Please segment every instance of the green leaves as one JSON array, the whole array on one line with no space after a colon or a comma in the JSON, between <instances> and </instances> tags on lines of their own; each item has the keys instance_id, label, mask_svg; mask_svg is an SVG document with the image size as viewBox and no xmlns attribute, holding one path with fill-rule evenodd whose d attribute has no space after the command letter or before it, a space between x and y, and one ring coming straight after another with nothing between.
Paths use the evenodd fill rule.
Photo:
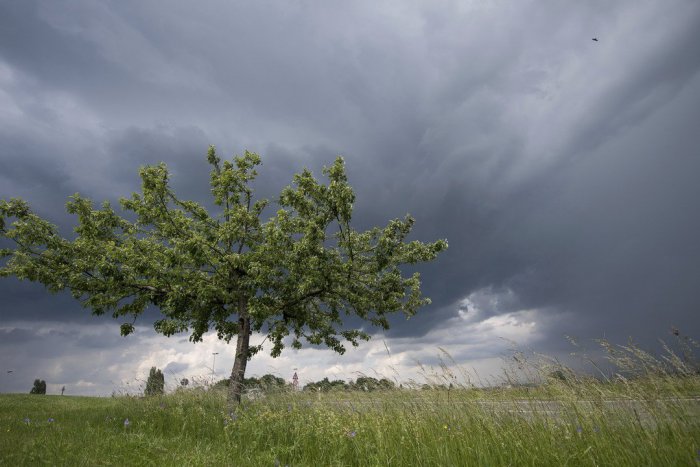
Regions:
<instances>
[{"instance_id":1,"label":"green leaves","mask_svg":"<svg viewBox=\"0 0 700 467\"><path fill-rule=\"evenodd\" d=\"M257 154L246 151L243 157L235 157L233 163L229 161L224 161L223 166L216 152L214 146L210 146L207 158L209 162L213 167L210 177L210 182L214 196L214 200L217 205L229 207L231 205L240 203L244 198L249 203L252 192L248 186L250 182L254 180L257 175L255 167L261 163L260 157Z\"/></svg>"},{"instance_id":2,"label":"green leaves","mask_svg":"<svg viewBox=\"0 0 700 467\"><path fill-rule=\"evenodd\" d=\"M122 323L120 327L120 333L122 336L126 336L134 332L135 329L133 324L129 323Z\"/></svg>"},{"instance_id":3,"label":"green leaves","mask_svg":"<svg viewBox=\"0 0 700 467\"><path fill-rule=\"evenodd\" d=\"M386 330L389 314L401 311L409 317L430 300L421 296L419 274L404 277L399 266L432 260L448 246L445 240L429 243L406 241L414 223L413 217L392 220L384 227L358 233L350 224L355 194L347 179L343 158L338 157L331 166L322 170L328 181L322 184L306 169L294 176L292 184L281 191L276 212L266 220L262 219L269 201L255 198L252 186L261 157L246 151L242 157L222 161L210 145L206 158L212 167L210 182L213 198L220 211L213 214L196 202L177 198L169 185L170 175L165 163L140 168L141 192L119 200L122 210L133 213L131 221L119 214L105 201L97 210L91 201L75 193L67 204L67 211L76 216L75 238L71 241L59 236L55 226L33 214L25 200L0 201L0 234L14 243L14 248L0 250L0 255L8 258L0 273L43 283L51 291L67 289L96 315L110 311L114 317L139 316L148 306L157 306L163 317L153 324L156 331L167 336L190 331L190 340L197 341L212 328L226 342L241 332L242 324L267 335L273 357L279 355L289 341L297 349L305 342L345 352L343 341L355 346L370 335L363 329L344 329L344 317L352 314ZM134 331L134 324L121 324L121 334L127 335ZM247 349L248 357L258 349Z\"/></svg>"}]
</instances>

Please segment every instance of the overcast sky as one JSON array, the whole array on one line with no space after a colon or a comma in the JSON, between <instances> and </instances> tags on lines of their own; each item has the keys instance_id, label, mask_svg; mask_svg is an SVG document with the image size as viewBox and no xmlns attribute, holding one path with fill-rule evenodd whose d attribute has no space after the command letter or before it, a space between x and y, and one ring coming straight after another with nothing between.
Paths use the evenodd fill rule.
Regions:
<instances>
[{"instance_id":1,"label":"overcast sky","mask_svg":"<svg viewBox=\"0 0 700 467\"><path fill-rule=\"evenodd\" d=\"M420 371L416 362L435 365L441 347L459 364L485 374L495 371L512 343L556 356L571 352L565 334L586 342L603 337L622 343L629 337L650 348L673 327L700 338L700 52L700 3L695 0L555 1L396 1L314 2L13 0L0 0L0 198L21 197L69 236L73 220L63 209L67 197L77 191L98 201L126 196L139 187L138 166L165 161L173 172L173 187L182 197L205 201L208 196L207 146L213 143L225 157L251 150L264 158L256 188L259 194L273 198L303 166L316 172L342 154L357 195L355 227L366 228L411 213L417 220L413 238L427 241L446 237L451 247L433 263L422 268L424 291L434 302L409 321L397 316L391 330L341 357L325 349L287 350L278 360L260 353L247 368L250 376L271 372L288 379L296 367L302 380L357 377L357 372L407 379ZM138 386L152 365L165 369L169 382L211 374L213 363L218 378L230 374L234 349L210 336L201 344L155 335L146 316L131 337L119 337L119 321L94 317L67 295L51 295L39 285L4 278L0 282L0 392L28 392L35 378L46 379L49 392L104 395Z\"/></svg>"}]
</instances>

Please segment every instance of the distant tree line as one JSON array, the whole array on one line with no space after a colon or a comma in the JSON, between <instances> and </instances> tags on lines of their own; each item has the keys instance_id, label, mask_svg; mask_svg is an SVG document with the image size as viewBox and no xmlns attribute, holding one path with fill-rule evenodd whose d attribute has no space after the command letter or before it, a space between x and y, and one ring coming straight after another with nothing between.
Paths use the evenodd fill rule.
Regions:
<instances>
[{"instance_id":1,"label":"distant tree line","mask_svg":"<svg viewBox=\"0 0 700 467\"><path fill-rule=\"evenodd\" d=\"M346 382L342 380L335 380L331 381L326 377L319 381L306 384L303 389L306 391L323 391L325 392L333 390L366 391L391 390L396 388L395 383L387 378L378 379L373 377L362 376L353 381Z\"/></svg>"},{"instance_id":2,"label":"distant tree line","mask_svg":"<svg viewBox=\"0 0 700 467\"><path fill-rule=\"evenodd\" d=\"M267 374L259 378L254 377L244 378L242 384L244 390L257 389L268 390L281 389L288 385L288 384L283 378L275 376L271 374ZM212 386L215 388L227 388L230 382L230 378L226 378L218 381Z\"/></svg>"},{"instance_id":3,"label":"distant tree line","mask_svg":"<svg viewBox=\"0 0 700 467\"><path fill-rule=\"evenodd\" d=\"M303 387L303 391L320 391L327 392L332 390L365 391L390 390L397 388L395 383L389 379L383 378L379 379L371 377L362 376L353 381L348 382L341 380L330 380L326 377L319 381L308 383ZM282 378L271 374L267 374L259 378L252 377L244 379L243 385L246 390L254 389L269 390L280 389L292 386ZM222 379L214 384L214 387L228 387L229 379Z\"/></svg>"}]
</instances>

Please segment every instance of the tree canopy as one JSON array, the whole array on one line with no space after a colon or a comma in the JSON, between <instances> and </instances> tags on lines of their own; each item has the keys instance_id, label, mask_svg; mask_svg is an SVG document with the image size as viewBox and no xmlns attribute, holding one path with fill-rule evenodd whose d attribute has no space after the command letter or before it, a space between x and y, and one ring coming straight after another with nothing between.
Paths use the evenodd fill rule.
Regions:
<instances>
[{"instance_id":1,"label":"tree canopy","mask_svg":"<svg viewBox=\"0 0 700 467\"><path fill-rule=\"evenodd\" d=\"M151 367L144 391L144 395L148 396L152 396L161 395L164 393L164 376L161 370L155 367Z\"/></svg>"},{"instance_id":2,"label":"tree canopy","mask_svg":"<svg viewBox=\"0 0 700 467\"><path fill-rule=\"evenodd\" d=\"M30 390L30 394L46 394L46 383L44 380L36 379L35 378L32 389Z\"/></svg>"},{"instance_id":3,"label":"tree canopy","mask_svg":"<svg viewBox=\"0 0 700 467\"><path fill-rule=\"evenodd\" d=\"M135 319L150 305L157 307L163 316L153 324L156 331L167 336L188 331L192 342L198 342L211 329L226 343L237 335L236 357L232 374L231 396L240 400L240 386L248 359L262 347L250 345L249 336L254 331L265 334L272 356L279 356L286 344L299 349L304 341L343 353L347 342L355 346L371 337L364 327L344 329L343 316L352 315L387 330L389 314L400 311L410 316L430 301L421 294L419 273L404 277L400 266L432 260L448 246L444 239L433 242L405 241L415 221L410 216L389 221L385 227L359 232L350 227L355 195L348 182L343 159L338 157L330 167L322 169L328 183L319 183L308 169L294 175L292 184L281 191L274 214L266 220L261 219L270 201L255 198L251 185L261 158L251 151L222 162L212 145L206 156L211 167L210 184L217 212L211 215L202 204L177 198L170 184L170 174L165 163L140 168L141 192L119 200L125 216L118 215L107 200L96 209L91 200L78 194L71 196L66 209L77 218L74 239L63 238L55 225L33 213L26 201L14 198L0 201L0 234L14 242L14 247L0 250L4 262L0 274L42 283L52 292L67 290L96 315L111 313L114 318L125 319L120 328L123 336L133 332Z\"/></svg>"}]
</instances>

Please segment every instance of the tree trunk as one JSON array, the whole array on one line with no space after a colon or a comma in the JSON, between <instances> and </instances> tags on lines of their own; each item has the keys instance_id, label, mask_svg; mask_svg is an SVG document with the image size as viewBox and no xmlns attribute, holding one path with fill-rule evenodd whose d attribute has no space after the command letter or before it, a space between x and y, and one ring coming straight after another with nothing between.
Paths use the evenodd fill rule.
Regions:
<instances>
[{"instance_id":1,"label":"tree trunk","mask_svg":"<svg viewBox=\"0 0 700 467\"><path fill-rule=\"evenodd\" d=\"M242 304L239 321L240 329L237 338L236 352L229 385L227 400L229 405L239 404L241 401L241 396L243 388L243 382L249 354L250 324L250 319L246 314L247 304Z\"/></svg>"}]
</instances>

